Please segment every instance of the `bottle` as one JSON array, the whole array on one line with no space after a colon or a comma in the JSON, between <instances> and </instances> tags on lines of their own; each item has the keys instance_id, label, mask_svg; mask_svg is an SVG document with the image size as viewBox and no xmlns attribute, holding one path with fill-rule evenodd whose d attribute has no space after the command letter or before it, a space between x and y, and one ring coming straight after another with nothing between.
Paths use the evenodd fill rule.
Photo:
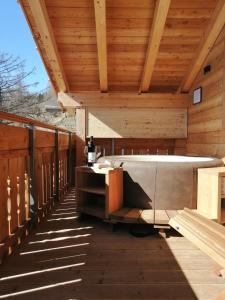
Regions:
<instances>
[{"instance_id":1,"label":"bottle","mask_svg":"<svg viewBox=\"0 0 225 300\"><path fill-rule=\"evenodd\" d=\"M88 166L91 166L89 167L93 166L93 165L96 161L96 154L95 147L93 139L93 136L90 136L90 138L88 142Z\"/></svg>"}]
</instances>

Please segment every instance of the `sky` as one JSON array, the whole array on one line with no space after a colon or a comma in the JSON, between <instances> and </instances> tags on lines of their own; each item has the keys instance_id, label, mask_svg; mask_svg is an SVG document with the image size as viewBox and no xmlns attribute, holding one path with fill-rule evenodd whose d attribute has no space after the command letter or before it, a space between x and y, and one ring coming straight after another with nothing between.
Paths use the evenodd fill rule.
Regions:
<instances>
[{"instance_id":1,"label":"sky","mask_svg":"<svg viewBox=\"0 0 225 300\"><path fill-rule=\"evenodd\" d=\"M36 82L40 83L36 87L31 87L32 91L38 92L44 89L48 86L49 82L48 76L37 49L31 33L27 23L20 6L16 0L5 0L1 2L0 17L0 53L8 53L14 56L19 56L21 59L26 61L26 71L31 71L34 67L35 69L34 73L26 80L27 85L28 84Z\"/></svg>"}]
</instances>

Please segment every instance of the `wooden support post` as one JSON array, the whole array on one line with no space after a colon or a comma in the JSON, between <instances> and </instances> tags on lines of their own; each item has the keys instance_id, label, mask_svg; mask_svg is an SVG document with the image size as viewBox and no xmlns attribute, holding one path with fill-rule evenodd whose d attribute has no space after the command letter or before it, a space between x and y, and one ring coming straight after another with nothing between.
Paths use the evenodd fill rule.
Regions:
<instances>
[{"instance_id":1,"label":"wooden support post","mask_svg":"<svg viewBox=\"0 0 225 300\"><path fill-rule=\"evenodd\" d=\"M116 139L112 138L112 147L111 154L114 155L115 155L115 140Z\"/></svg>"},{"instance_id":2,"label":"wooden support post","mask_svg":"<svg viewBox=\"0 0 225 300\"><path fill-rule=\"evenodd\" d=\"M55 131L55 189L56 191L55 196L55 200L58 201L60 200L60 195L59 178L59 133L57 128Z\"/></svg>"},{"instance_id":3,"label":"wooden support post","mask_svg":"<svg viewBox=\"0 0 225 300\"><path fill-rule=\"evenodd\" d=\"M69 136L69 143L68 164L67 172L68 172L67 176L70 189L71 188L73 184L72 181L72 176L73 168L72 161L73 163L72 150L72 134L70 131Z\"/></svg>"},{"instance_id":4,"label":"wooden support post","mask_svg":"<svg viewBox=\"0 0 225 300\"><path fill-rule=\"evenodd\" d=\"M31 220L34 226L36 226L38 222L38 202L36 186L35 169L36 169L35 162L35 154L36 156L35 149L35 129L34 125L30 125L29 132L29 150L30 162L29 166L30 180L30 203L29 208L30 206L30 212Z\"/></svg>"},{"instance_id":5,"label":"wooden support post","mask_svg":"<svg viewBox=\"0 0 225 300\"><path fill-rule=\"evenodd\" d=\"M86 109L84 108L80 108L76 110L76 166L81 166L85 164L86 164L86 159L84 153L84 149L86 142Z\"/></svg>"}]
</instances>

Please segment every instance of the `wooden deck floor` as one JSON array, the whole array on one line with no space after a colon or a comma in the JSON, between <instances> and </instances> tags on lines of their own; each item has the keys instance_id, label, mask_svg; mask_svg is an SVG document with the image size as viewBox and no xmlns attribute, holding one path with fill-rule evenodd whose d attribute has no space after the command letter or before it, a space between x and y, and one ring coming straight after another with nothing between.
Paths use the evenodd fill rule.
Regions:
<instances>
[{"instance_id":1,"label":"wooden deck floor","mask_svg":"<svg viewBox=\"0 0 225 300\"><path fill-rule=\"evenodd\" d=\"M143 238L135 238L129 234L128 226L124 224L120 226L116 232L112 232L109 225L94 219L88 219L81 221L76 220L74 191L72 191L63 202L58 205L54 211L23 243L12 256L7 258L0 267L0 299L10 298L15 299L122 299L205 299L213 299L217 294L225 289L225 280L216 276L214 272L215 263L184 238L174 235L166 239L155 236L150 236Z\"/></svg>"}]
</instances>

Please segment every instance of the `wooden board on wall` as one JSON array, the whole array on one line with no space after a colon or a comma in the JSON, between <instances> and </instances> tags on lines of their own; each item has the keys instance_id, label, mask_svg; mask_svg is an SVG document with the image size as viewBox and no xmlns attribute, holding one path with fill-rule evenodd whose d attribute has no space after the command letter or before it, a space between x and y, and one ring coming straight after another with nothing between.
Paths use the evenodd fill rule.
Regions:
<instances>
[{"instance_id":1,"label":"wooden board on wall","mask_svg":"<svg viewBox=\"0 0 225 300\"><path fill-rule=\"evenodd\" d=\"M90 108L88 111L88 136L92 135L97 138L187 138L187 113L186 109L146 109L138 108L134 109L122 108L113 108L109 109L103 108Z\"/></svg>"},{"instance_id":2,"label":"wooden board on wall","mask_svg":"<svg viewBox=\"0 0 225 300\"><path fill-rule=\"evenodd\" d=\"M208 156L225 157L225 145L224 132L225 116L224 111L225 99L224 84L225 74L224 67L225 61L224 57L225 49L225 39L224 41L225 28L224 28L210 52L205 62L205 65L211 65L211 71L204 75L203 70L200 71L192 87L191 97L194 89L200 86L202 87L202 102L194 106L191 102L188 111L188 129L187 152L188 155L197 155Z\"/></svg>"}]
</instances>

